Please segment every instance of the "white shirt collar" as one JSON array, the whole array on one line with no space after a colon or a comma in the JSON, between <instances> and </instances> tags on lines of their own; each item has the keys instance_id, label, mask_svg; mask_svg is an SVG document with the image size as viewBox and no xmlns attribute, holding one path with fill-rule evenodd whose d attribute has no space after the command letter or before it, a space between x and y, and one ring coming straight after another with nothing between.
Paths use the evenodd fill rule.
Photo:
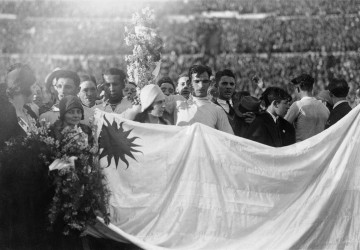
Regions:
<instances>
[{"instance_id":1,"label":"white shirt collar","mask_svg":"<svg viewBox=\"0 0 360 250\"><path fill-rule=\"evenodd\" d=\"M278 117L275 116L267 110L265 111L268 112L271 116L276 124Z\"/></svg>"},{"instance_id":2,"label":"white shirt collar","mask_svg":"<svg viewBox=\"0 0 360 250\"><path fill-rule=\"evenodd\" d=\"M340 100L342 101L338 101L338 102L334 104L333 109L340 104L345 102L349 102L346 100Z\"/></svg>"}]
</instances>

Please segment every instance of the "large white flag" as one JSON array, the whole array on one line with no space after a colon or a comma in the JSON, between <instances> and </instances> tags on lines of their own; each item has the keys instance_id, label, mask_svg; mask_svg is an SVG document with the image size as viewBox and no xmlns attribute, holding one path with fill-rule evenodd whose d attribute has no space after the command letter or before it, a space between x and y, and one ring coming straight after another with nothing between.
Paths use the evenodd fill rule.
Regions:
<instances>
[{"instance_id":1,"label":"large white flag","mask_svg":"<svg viewBox=\"0 0 360 250\"><path fill-rule=\"evenodd\" d=\"M112 114L97 112L96 119L99 128L101 152L101 164L104 168L112 194L110 202L111 223L108 227L100 223L88 231L93 235L122 241L126 240L147 249L277 249L360 249L360 106L336 124L320 134L300 143L281 148L274 148L221 132L200 124L184 127L144 124L122 119Z\"/></svg>"}]
</instances>

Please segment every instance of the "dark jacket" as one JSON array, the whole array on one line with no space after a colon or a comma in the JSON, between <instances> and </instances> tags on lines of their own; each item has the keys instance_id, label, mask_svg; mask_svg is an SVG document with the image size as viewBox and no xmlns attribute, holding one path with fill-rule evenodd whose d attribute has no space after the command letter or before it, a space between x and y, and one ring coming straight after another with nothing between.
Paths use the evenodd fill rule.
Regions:
<instances>
[{"instance_id":1,"label":"dark jacket","mask_svg":"<svg viewBox=\"0 0 360 250\"><path fill-rule=\"evenodd\" d=\"M229 104L229 112L225 112L227 111L216 101L212 102L217 105L223 109L226 114L228 118L228 120L235 134L235 123L238 121L235 121L235 118L236 116L234 108Z\"/></svg>"},{"instance_id":2,"label":"dark jacket","mask_svg":"<svg viewBox=\"0 0 360 250\"><path fill-rule=\"evenodd\" d=\"M268 112L263 112L255 118L254 122L250 125L246 133L246 138L261 143L271 146L276 147L280 147L290 145L295 143L295 129L291 124L281 117L278 117L276 124L271 116Z\"/></svg>"},{"instance_id":3,"label":"dark jacket","mask_svg":"<svg viewBox=\"0 0 360 250\"><path fill-rule=\"evenodd\" d=\"M325 129L333 125L341 119L351 111L352 109L349 104L348 102L343 102L338 105L330 111L330 114L325 126Z\"/></svg>"}]
</instances>

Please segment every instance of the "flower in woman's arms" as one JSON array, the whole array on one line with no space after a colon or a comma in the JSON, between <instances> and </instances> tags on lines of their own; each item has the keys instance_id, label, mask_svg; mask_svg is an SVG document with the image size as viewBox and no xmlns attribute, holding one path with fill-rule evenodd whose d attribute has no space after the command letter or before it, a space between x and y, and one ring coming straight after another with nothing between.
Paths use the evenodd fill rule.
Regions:
<instances>
[{"instance_id":1,"label":"flower in woman's arms","mask_svg":"<svg viewBox=\"0 0 360 250\"><path fill-rule=\"evenodd\" d=\"M68 169L76 167L75 166L75 160L76 160L79 158L75 156L72 156L66 159L58 159L54 160L54 161L49 167L49 171L58 170Z\"/></svg>"}]
</instances>

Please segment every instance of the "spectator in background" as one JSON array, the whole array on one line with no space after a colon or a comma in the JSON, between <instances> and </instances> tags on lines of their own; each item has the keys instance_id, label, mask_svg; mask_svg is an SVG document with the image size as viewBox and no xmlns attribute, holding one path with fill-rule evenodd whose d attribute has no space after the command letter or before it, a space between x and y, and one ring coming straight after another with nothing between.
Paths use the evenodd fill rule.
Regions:
<instances>
[{"instance_id":1,"label":"spectator in background","mask_svg":"<svg viewBox=\"0 0 360 250\"><path fill-rule=\"evenodd\" d=\"M133 82L129 82L125 84L125 88L123 89L123 93L124 97L128 97L128 99L132 101L135 97L137 93L137 89L136 91L137 85Z\"/></svg>"},{"instance_id":2,"label":"spectator in background","mask_svg":"<svg viewBox=\"0 0 360 250\"><path fill-rule=\"evenodd\" d=\"M140 95L141 109L142 112L136 115L134 120L143 123L150 123L157 124L172 125L169 121L163 118L163 116L165 109L165 96L159 86L153 84L149 84L141 89Z\"/></svg>"},{"instance_id":3,"label":"spectator in background","mask_svg":"<svg viewBox=\"0 0 360 250\"><path fill-rule=\"evenodd\" d=\"M184 72L179 77L178 82L177 80L176 92L181 95L186 99L189 99L190 95L190 92L189 83L190 85L188 73Z\"/></svg>"},{"instance_id":4,"label":"spectator in background","mask_svg":"<svg viewBox=\"0 0 360 250\"><path fill-rule=\"evenodd\" d=\"M327 120L325 128L327 128L331 126L337 122L350 112L352 109L348 102L346 98L349 92L349 87L347 82L343 79L331 79L328 87L332 101L334 104L333 108L330 113L328 120Z\"/></svg>"},{"instance_id":5,"label":"spectator in background","mask_svg":"<svg viewBox=\"0 0 360 250\"><path fill-rule=\"evenodd\" d=\"M207 96L208 90L210 86L210 76L212 75L212 71L209 67L202 65L192 65L189 70L189 76L193 92L193 99L191 102L185 101L180 102L176 107L177 108L176 117L176 125L181 126L185 126L193 124L197 122L201 123L208 126L228 133L233 134L233 131L229 123L226 115L222 108L216 105L209 101Z\"/></svg>"},{"instance_id":6,"label":"spectator in background","mask_svg":"<svg viewBox=\"0 0 360 250\"><path fill-rule=\"evenodd\" d=\"M269 146L278 147L286 146L295 143L295 130L293 126L287 121L283 118L288 110L290 105L291 97L286 91L280 88L274 87L268 87L262 94L262 98L266 107L266 111L261 114L255 118L254 122L249 127L246 133L246 138L265 144Z\"/></svg>"},{"instance_id":7,"label":"spectator in background","mask_svg":"<svg viewBox=\"0 0 360 250\"><path fill-rule=\"evenodd\" d=\"M355 93L356 97L355 95L355 99L354 106L352 107L356 107L360 102L360 88L358 88Z\"/></svg>"},{"instance_id":8,"label":"spectator in background","mask_svg":"<svg viewBox=\"0 0 360 250\"><path fill-rule=\"evenodd\" d=\"M53 85L54 89L56 92L56 103L52 106L50 110L40 115L40 121L52 124L59 118L60 112L59 107L59 103L63 97L71 95L71 96L75 96L79 93L79 89L80 79L78 75L75 72L68 70L59 69L52 72L47 78L47 86Z\"/></svg>"},{"instance_id":9,"label":"spectator in background","mask_svg":"<svg viewBox=\"0 0 360 250\"><path fill-rule=\"evenodd\" d=\"M175 92L175 86L173 82L170 77L165 76L165 77L160 78L157 83L158 85L166 96L173 95Z\"/></svg>"},{"instance_id":10,"label":"spectator in background","mask_svg":"<svg viewBox=\"0 0 360 250\"><path fill-rule=\"evenodd\" d=\"M320 100L329 110L330 111L331 111L333 107L333 103L331 98L329 90L324 90L320 91L316 97L316 99Z\"/></svg>"},{"instance_id":11,"label":"spectator in background","mask_svg":"<svg viewBox=\"0 0 360 250\"><path fill-rule=\"evenodd\" d=\"M293 103L287 113L285 117L286 120L295 126L296 136L296 142L302 141L315 135L323 131L330 112L326 106L314 98L312 94L314 82L314 78L307 74L301 74L301 75L291 80L291 83L295 85L296 89L296 93L300 96L300 100Z\"/></svg>"},{"instance_id":12,"label":"spectator in background","mask_svg":"<svg viewBox=\"0 0 360 250\"><path fill-rule=\"evenodd\" d=\"M94 76L85 74L80 74L80 90L78 96L80 99L83 105L89 108L92 108L95 104L95 102L97 98L97 89L96 80Z\"/></svg>"}]
</instances>

